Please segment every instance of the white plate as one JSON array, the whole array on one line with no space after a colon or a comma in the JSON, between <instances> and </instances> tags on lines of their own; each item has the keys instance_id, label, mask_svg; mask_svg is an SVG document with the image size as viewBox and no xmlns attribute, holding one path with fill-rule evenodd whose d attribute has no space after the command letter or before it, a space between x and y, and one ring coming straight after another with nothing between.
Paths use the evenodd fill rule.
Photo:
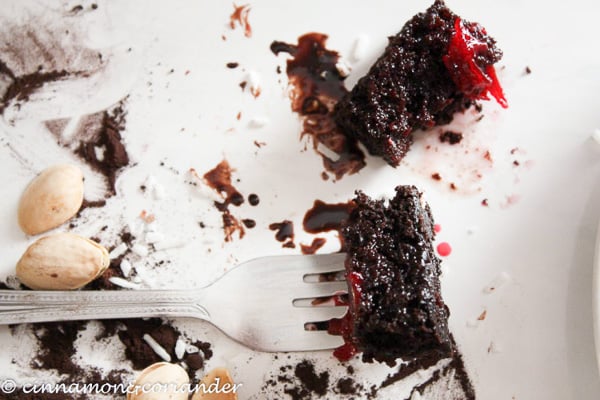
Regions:
<instances>
[{"instance_id":1,"label":"white plate","mask_svg":"<svg viewBox=\"0 0 600 400\"><path fill-rule=\"evenodd\" d=\"M213 280L237 262L258 256L298 253L297 249L282 248L267 224L288 219L294 221L297 243L310 243L314 237L301 229L302 216L317 198L330 203L347 201L358 188L373 196L391 193L397 184L416 184L423 191L442 230L437 238L453 245L452 255L444 259L443 291L451 312L450 325L481 400L527 399L572 400L598 399L600 380L596 374L591 316L590 254L594 252L590 236L580 237L596 219L585 213L600 176L599 154L588 139L600 125L600 52L598 48L600 3L588 0L562 2L507 0L446 0L450 7L463 18L481 23L505 51L498 70L509 104L507 111L491 103L484 104L484 118L475 124L471 115L459 117L453 127L466 135L460 146L441 145L435 134L419 137L403 164L397 170L370 156L361 173L338 180L321 180L322 164L309 143L299 141L300 123L290 108L286 85L285 56L274 56L268 47L274 39L294 44L299 36L314 31L329 34L328 47L352 62L352 71L346 82L350 87L378 56L390 35L396 33L409 18L429 5L421 0L367 2L363 0L323 1L251 0L252 38L227 26L233 9L231 1L174 0L170 1L99 1L95 12L83 1L85 12L74 15L71 2L58 2L54 10L65 17L31 26L60 27L60 20L93 28L93 47L133 48L129 73L136 74L127 103L126 146L134 163L119 177L117 194L102 208L86 209L73 231L113 246L123 226L144 230L138 216L144 210L156 216L155 226L168 247L132 262L142 270L148 261L147 278L154 286L198 286ZM20 232L14 213L21 192L36 172L56 162L80 162L37 121L20 120L0 126L0 279L14 272L14 263L33 240ZM265 381L283 365L310 356L321 370L329 368L333 377L347 372L326 352L273 360L272 355L255 353L229 340L210 325L181 319L176 324L193 336L211 342L215 353L208 366L226 366L243 386L239 400L286 397L259 393ZM236 188L245 196L257 192L261 204L231 208L236 216L255 219L258 227L247 230L246 237L224 244L220 213L213 207L214 193L188 172L193 168L201 175L225 158L232 164ZM25 333L13 337L8 329L0 327L0 375L28 376L33 338ZM112 356L122 350L93 342L93 332L85 333L85 362L110 367L128 365ZM355 363L357 380L375 381L388 372L383 366ZM256 98L238 86L252 70L258 75L262 93ZM356 38L366 36L369 43L361 61L350 60ZM23 6L23 0L4 1L0 14L12 18ZM163 188L161 197L139 189L151 176ZM396 384L379 398L406 398L406 388ZM46 2L29 0L27 15L35 14ZM91 170L86 169L86 190L99 181ZM260 117L269 120L263 127L251 126L250 120ZM337 251L335 237L323 251ZM443 176L441 183L430 178L435 171ZM484 290L491 284L504 283L491 292ZM240 62L237 69L226 68L228 62ZM162 268L153 268L161 260L168 261ZM597 289L594 306L597 314L599 301ZM489 149L492 163L482 157ZM118 83L129 88L130 79ZM254 141L267 143L258 149Z\"/></svg>"},{"instance_id":2,"label":"white plate","mask_svg":"<svg viewBox=\"0 0 600 400\"><path fill-rule=\"evenodd\" d=\"M600 372L600 222L599 224L597 232L596 248L594 266L593 291L593 317L595 340L596 350L596 354L598 365L598 369Z\"/></svg>"}]
</instances>

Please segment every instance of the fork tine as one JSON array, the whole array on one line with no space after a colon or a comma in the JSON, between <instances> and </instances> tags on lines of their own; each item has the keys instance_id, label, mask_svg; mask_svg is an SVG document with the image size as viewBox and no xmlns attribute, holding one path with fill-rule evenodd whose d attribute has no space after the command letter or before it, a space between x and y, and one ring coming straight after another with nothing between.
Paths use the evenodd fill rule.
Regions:
<instances>
[{"instance_id":1,"label":"fork tine","mask_svg":"<svg viewBox=\"0 0 600 400\"><path fill-rule=\"evenodd\" d=\"M347 292L348 288L346 281L337 281L333 282L327 282L311 283L307 283L301 286L299 290L294 290L293 293L295 299L313 298L321 297L330 296L340 292Z\"/></svg>"},{"instance_id":2,"label":"fork tine","mask_svg":"<svg viewBox=\"0 0 600 400\"><path fill-rule=\"evenodd\" d=\"M346 255L343 253L332 253L334 254L304 255L278 256L272 257L272 262L280 264L282 268L287 272L299 273L303 276L309 274L320 274L340 271L344 269L344 262Z\"/></svg>"},{"instance_id":3,"label":"fork tine","mask_svg":"<svg viewBox=\"0 0 600 400\"><path fill-rule=\"evenodd\" d=\"M298 336L299 341L301 341L303 348L297 350L326 350L333 349L340 346L344 344L342 336L331 335L325 331L305 331Z\"/></svg>"}]
</instances>

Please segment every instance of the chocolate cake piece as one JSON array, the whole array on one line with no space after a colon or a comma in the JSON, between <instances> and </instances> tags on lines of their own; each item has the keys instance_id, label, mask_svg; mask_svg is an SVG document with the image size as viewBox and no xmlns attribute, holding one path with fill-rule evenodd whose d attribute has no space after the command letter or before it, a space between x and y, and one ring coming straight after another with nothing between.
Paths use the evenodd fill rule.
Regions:
<instances>
[{"instance_id":1,"label":"chocolate cake piece","mask_svg":"<svg viewBox=\"0 0 600 400\"><path fill-rule=\"evenodd\" d=\"M417 129L426 129L450 122L456 112L463 111L480 99L487 99L489 93L504 107L508 106L492 65L502 58L502 51L496 47L496 43L479 24L465 21L448 9L442 0L437 0L426 12L418 14L406 23L399 33L389 38L389 43L384 52L367 73L336 106L334 116L336 123L346 135L360 140L373 155L382 156L391 166L397 166L408 150L412 142L412 132Z\"/></svg>"},{"instance_id":2,"label":"chocolate cake piece","mask_svg":"<svg viewBox=\"0 0 600 400\"><path fill-rule=\"evenodd\" d=\"M453 348L447 324L449 311L440 294L440 260L436 257L432 243L434 238L433 221L429 207L422 202L421 195L414 186L397 186L395 197L387 202L383 200L373 200L360 191L354 200L355 206L342 230L347 257L345 264L349 289L349 309L346 317L330 322L330 333L343 334L346 344L333 353L340 359L347 359L357 352L362 352L362 361L371 362L375 360L393 365L399 357L406 361L415 358L432 357L439 359L452 355Z\"/></svg>"}]
</instances>

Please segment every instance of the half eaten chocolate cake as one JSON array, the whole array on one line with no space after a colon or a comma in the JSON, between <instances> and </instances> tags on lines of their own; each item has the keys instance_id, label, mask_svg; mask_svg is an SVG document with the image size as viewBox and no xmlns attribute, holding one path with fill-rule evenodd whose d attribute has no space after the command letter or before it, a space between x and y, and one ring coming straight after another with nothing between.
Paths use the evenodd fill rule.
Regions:
<instances>
[{"instance_id":1,"label":"half eaten chocolate cake","mask_svg":"<svg viewBox=\"0 0 600 400\"><path fill-rule=\"evenodd\" d=\"M333 353L341 360L349 359L355 353L362 352L363 361L370 362L374 360L392 365L399 359L409 360L418 357L434 357L439 359L452 355L453 348L447 324L449 311L442 299L440 291L440 260L436 257L432 243L434 236L433 221L429 207L422 202L421 195L414 186L397 186L395 197L387 202L383 200L373 200L360 191L354 200L355 206L341 231L347 255L345 265L349 290L349 312L341 319L330 321L329 333L343 335L346 343Z\"/></svg>"},{"instance_id":2,"label":"half eaten chocolate cake","mask_svg":"<svg viewBox=\"0 0 600 400\"><path fill-rule=\"evenodd\" d=\"M389 43L383 54L353 88L336 106L334 113L336 122L344 133L361 141L372 155L382 156L391 166L397 166L408 150L412 142L412 132L417 129L426 129L451 122L454 114L468 108L478 100L492 96L505 108L507 104L493 65L501 59L503 53L496 46L495 40L489 36L481 25L465 21L448 9L442 0L437 0L426 12L418 14L406 23L399 33L389 38Z\"/></svg>"}]
</instances>

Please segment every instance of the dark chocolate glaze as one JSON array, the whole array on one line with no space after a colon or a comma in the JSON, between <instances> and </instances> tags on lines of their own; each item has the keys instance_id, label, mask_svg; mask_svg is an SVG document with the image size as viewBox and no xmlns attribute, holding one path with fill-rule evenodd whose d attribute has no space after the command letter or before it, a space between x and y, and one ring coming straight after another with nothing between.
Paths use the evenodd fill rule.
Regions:
<instances>
[{"instance_id":1,"label":"dark chocolate glaze","mask_svg":"<svg viewBox=\"0 0 600 400\"><path fill-rule=\"evenodd\" d=\"M311 137L315 151L321 155L325 169L339 179L348 174L356 173L365 166L364 155L359 148L355 139L348 138L338 129L333 120L332 114L334 106L347 92L343 83L344 77L340 75L336 65L339 59L338 53L325 47L327 35L316 33L310 33L299 37L297 45L276 41L271 44L271 50L276 55L282 52L287 53L293 57L287 61L287 73L289 81L292 110L300 115L303 121L302 136L307 135ZM323 146L337 155L334 159L319 150L319 146Z\"/></svg>"},{"instance_id":2,"label":"dark chocolate glaze","mask_svg":"<svg viewBox=\"0 0 600 400\"><path fill-rule=\"evenodd\" d=\"M313 239L312 243L309 245L304 244L300 244L300 246L302 254L308 255L310 254L314 254L322 247L326 244L326 240L327 239L318 237Z\"/></svg>"},{"instance_id":3,"label":"dark chocolate glaze","mask_svg":"<svg viewBox=\"0 0 600 400\"><path fill-rule=\"evenodd\" d=\"M269 225L269 229L276 232L275 236L276 240L283 243L282 247L295 248L294 239L294 232L293 221L285 220L281 222L272 223Z\"/></svg>"},{"instance_id":4,"label":"dark chocolate glaze","mask_svg":"<svg viewBox=\"0 0 600 400\"><path fill-rule=\"evenodd\" d=\"M306 232L316 234L334 230L339 230L343 221L347 219L355 204L351 202L341 203L326 203L320 200L315 200L312 208L306 211L303 221L303 227Z\"/></svg>"},{"instance_id":5,"label":"dark chocolate glaze","mask_svg":"<svg viewBox=\"0 0 600 400\"><path fill-rule=\"evenodd\" d=\"M253 193L248 196L248 201L250 205L255 206L259 204L260 203L260 199L258 195Z\"/></svg>"}]
</instances>

